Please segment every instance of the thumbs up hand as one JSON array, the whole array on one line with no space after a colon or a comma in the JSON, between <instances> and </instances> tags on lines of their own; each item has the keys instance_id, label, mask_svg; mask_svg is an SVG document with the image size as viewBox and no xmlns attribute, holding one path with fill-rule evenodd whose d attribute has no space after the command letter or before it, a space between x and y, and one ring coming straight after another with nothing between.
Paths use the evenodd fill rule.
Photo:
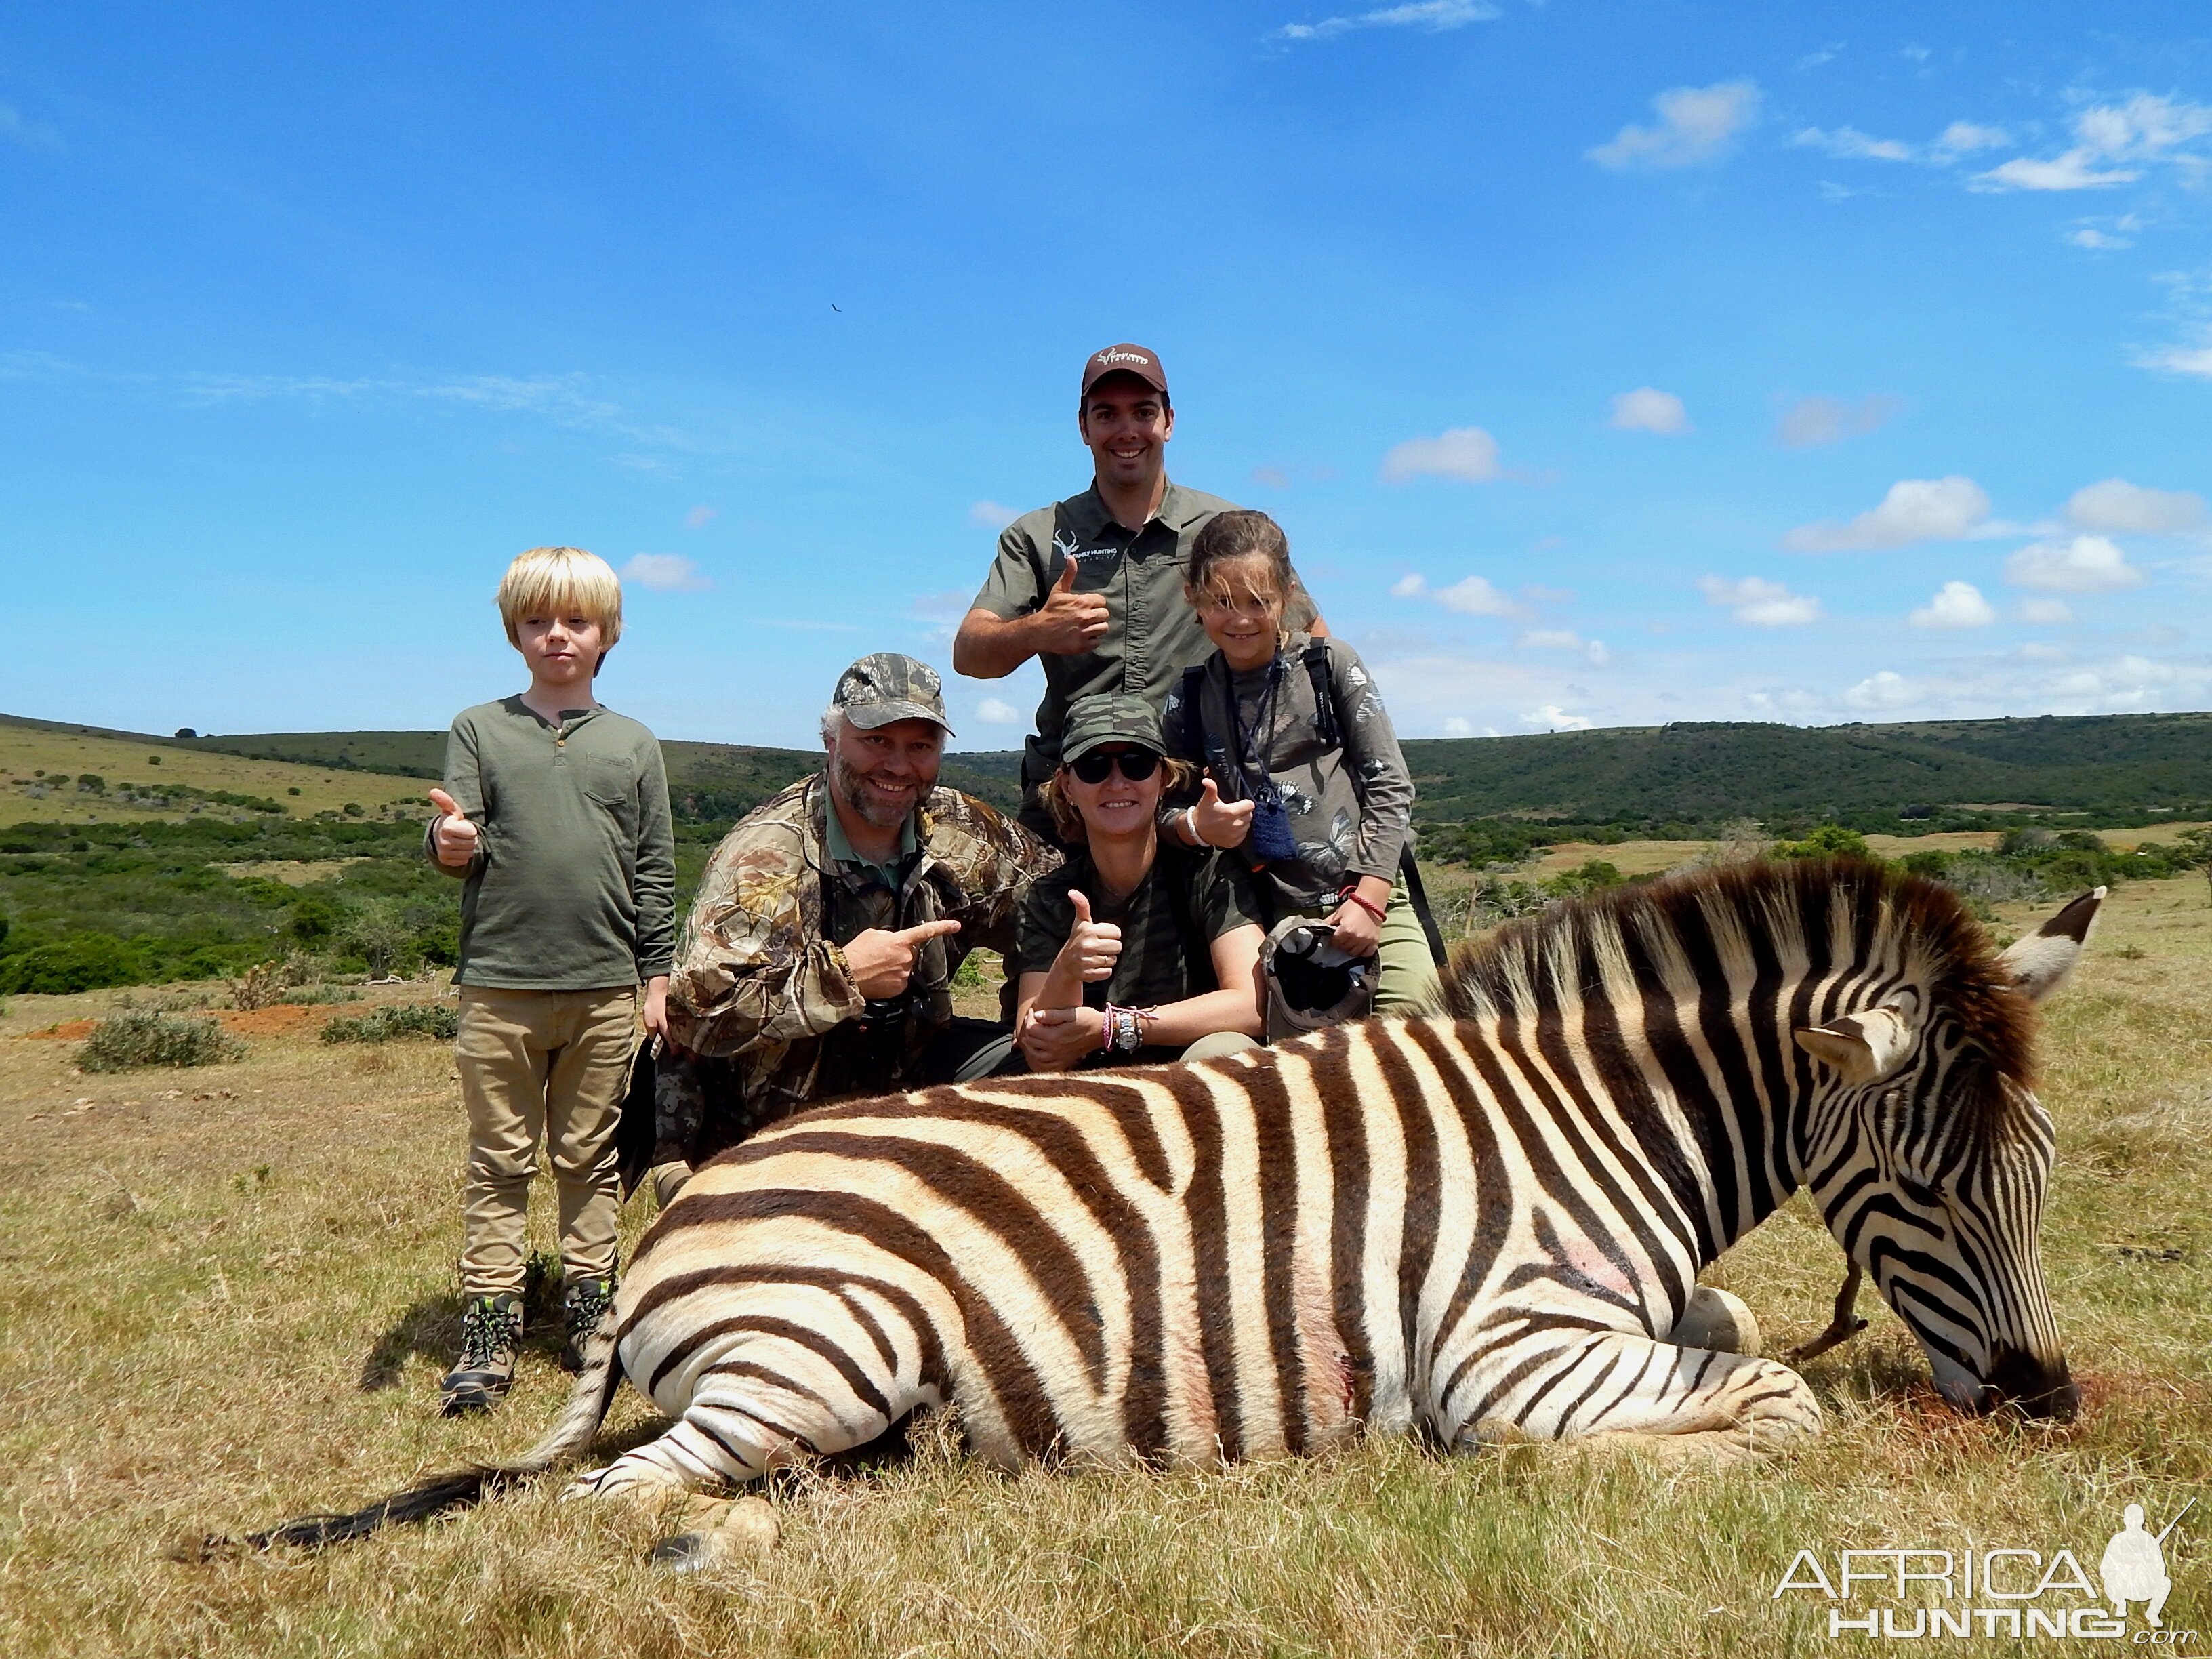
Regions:
<instances>
[{"instance_id":1,"label":"thumbs up hand","mask_svg":"<svg viewBox=\"0 0 2212 1659\"><path fill-rule=\"evenodd\" d=\"M1255 804L1251 799L1224 803L1214 779L1209 775L1202 780L1200 800L1192 809L1191 826L1202 842L1216 848L1231 848L1242 845L1249 835Z\"/></svg>"},{"instance_id":2,"label":"thumbs up hand","mask_svg":"<svg viewBox=\"0 0 2212 1659\"><path fill-rule=\"evenodd\" d=\"M1079 593L1074 590L1079 568L1074 557L1065 557L1060 575L1048 592L1045 602L1035 616L1035 649L1054 654L1078 654L1090 650L1109 629L1109 611L1106 599L1101 592Z\"/></svg>"},{"instance_id":3,"label":"thumbs up hand","mask_svg":"<svg viewBox=\"0 0 2212 1659\"><path fill-rule=\"evenodd\" d=\"M1087 896L1079 890L1071 890L1070 897L1075 921L1054 964L1054 972L1088 982L1102 981L1111 978L1121 949L1122 933L1118 925L1094 921Z\"/></svg>"},{"instance_id":4,"label":"thumbs up hand","mask_svg":"<svg viewBox=\"0 0 2212 1659\"><path fill-rule=\"evenodd\" d=\"M441 815L434 825L433 838L435 857L440 865L451 870L466 870L482 850L481 830L470 820L452 796L441 788L432 788L428 797Z\"/></svg>"}]
</instances>

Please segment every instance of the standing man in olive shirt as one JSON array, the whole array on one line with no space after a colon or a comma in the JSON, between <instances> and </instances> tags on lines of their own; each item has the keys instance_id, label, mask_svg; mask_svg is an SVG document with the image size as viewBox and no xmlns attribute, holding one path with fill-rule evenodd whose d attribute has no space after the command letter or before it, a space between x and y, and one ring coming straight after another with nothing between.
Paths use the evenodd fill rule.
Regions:
<instances>
[{"instance_id":1,"label":"standing man in olive shirt","mask_svg":"<svg viewBox=\"0 0 2212 1659\"><path fill-rule=\"evenodd\" d=\"M1172 483L1164 474L1164 451L1176 423L1164 371L1153 351L1124 342L1094 353L1085 362L1079 404L1079 433L1095 459L1095 482L1081 494L1020 517L1000 535L994 564L954 639L953 665L960 674L979 678L1003 678L1035 655L1042 659L1047 689L1024 753L1022 823L1054 846L1059 838L1036 792L1059 765L1061 728L1071 702L1097 692L1136 695L1160 708L1185 668L1207 659L1212 648L1182 592L1191 543L1205 523L1233 503ZM1295 599L1296 623L1317 635L1326 633L1302 591Z\"/></svg>"}]
</instances>

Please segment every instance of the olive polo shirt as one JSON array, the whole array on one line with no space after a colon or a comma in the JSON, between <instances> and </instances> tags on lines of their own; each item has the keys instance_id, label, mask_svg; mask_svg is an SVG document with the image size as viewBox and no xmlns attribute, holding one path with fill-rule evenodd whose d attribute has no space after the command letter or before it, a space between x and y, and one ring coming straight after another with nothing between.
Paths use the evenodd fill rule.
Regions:
<instances>
[{"instance_id":1,"label":"olive polo shirt","mask_svg":"<svg viewBox=\"0 0 2212 1659\"><path fill-rule=\"evenodd\" d=\"M1033 786L1059 764L1060 735L1068 705L1078 697L1101 692L1127 692L1161 706L1184 669L1206 659L1212 648L1183 593L1192 543L1206 521L1234 503L1170 483L1152 518L1133 532L1115 520L1094 486L1074 496L1024 515L1001 532L993 567L973 606L1005 620L1040 610L1070 558L1077 562L1076 592L1102 594L1108 603L1109 627L1092 651L1071 655L1040 654L1047 689L1035 716L1036 731L1025 743L1024 781Z\"/></svg>"}]
</instances>

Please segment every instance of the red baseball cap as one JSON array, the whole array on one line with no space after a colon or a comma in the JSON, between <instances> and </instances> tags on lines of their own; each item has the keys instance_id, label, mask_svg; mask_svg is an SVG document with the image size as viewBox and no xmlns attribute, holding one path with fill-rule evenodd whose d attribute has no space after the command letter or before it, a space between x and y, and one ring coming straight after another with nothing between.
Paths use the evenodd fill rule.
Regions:
<instances>
[{"instance_id":1,"label":"red baseball cap","mask_svg":"<svg viewBox=\"0 0 2212 1659\"><path fill-rule=\"evenodd\" d=\"M1165 398L1169 395L1165 372L1156 355L1143 346L1124 342L1112 345L1090 355L1085 362L1079 398L1085 397L1098 380L1116 373L1133 374Z\"/></svg>"}]
</instances>

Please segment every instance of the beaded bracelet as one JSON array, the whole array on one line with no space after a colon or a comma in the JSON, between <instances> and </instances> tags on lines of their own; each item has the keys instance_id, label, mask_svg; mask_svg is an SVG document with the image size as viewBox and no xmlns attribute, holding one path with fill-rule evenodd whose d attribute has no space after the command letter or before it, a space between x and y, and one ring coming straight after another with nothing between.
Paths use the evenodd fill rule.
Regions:
<instances>
[{"instance_id":1,"label":"beaded bracelet","mask_svg":"<svg viewBox=\"0 0 2212 1659\"><path fill-rule=\"evenodd\" d=\"M1385 913L1383 909L1367 900L1357 891L1356 888L1346 886L1339 892L1340 900L1355 904L1366 912L1379 923L1384 920Z\"/></svg>"}]
</instances>

